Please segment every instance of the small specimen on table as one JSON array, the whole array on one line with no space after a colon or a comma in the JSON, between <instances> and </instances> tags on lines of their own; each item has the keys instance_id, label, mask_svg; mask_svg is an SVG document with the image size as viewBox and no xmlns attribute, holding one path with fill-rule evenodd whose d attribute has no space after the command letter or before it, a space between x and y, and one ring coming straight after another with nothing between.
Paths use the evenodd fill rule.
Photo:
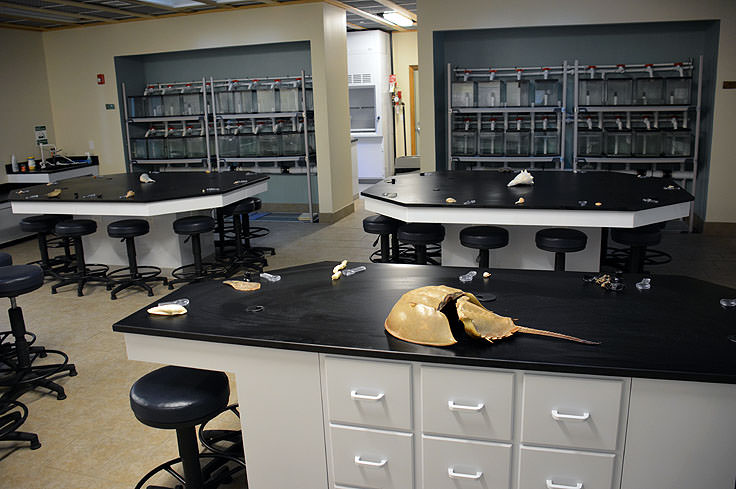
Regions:
<instances>
[{"instance_id":1,"label":"small specimen on table","mask_svg":"<svg viewBox=\"0 0 736 489\"><path fill-rule=\"evenodd\" d=\"M181 305L175 304L167 304L163 305L159 305L148 309L147 312L153 315L161 315L165 316L180 315L187 313L187 309Z\"/></svg>"},{"instance_id":2,"label":"small specimen on table","mask_svg":"<svg viewBox=\"0 0 736 489\"><path fill-rule=\"evenodd\" d=\"M55 189L46 194L48 196L46 197L53 198L58 197L61 193L61 189L57 189L59 188Z\"/></svg>"},{"instance_id":3,"label":"small specimen on table","mask_svg":"<svg viewBox=\"0 0 736 489\"><path fill-rule=\"evenodd\" d=\"M525 199L522 197L520 197L515 203L515 205L521 205L525 203Z\"/></svg>"},{"instance_id":4,"label":"small specimen on table","mask_svg":"<svg viewBox=\"0 0 736 489\"><path fill-rule=\"evenodd\" d=\"M147 173L142 173L139 178L139 181L142 183L153 183L156 181L150 177Z\"/></svg>"},{"instance_id":5,"label":"small specimen on table","mask_svg":"<svg viewBox=\"0 0 736 489\"><path fill-rule=\"evenodd\" d=\"M250 282L238 280L227 280L222 282L230 286L239 291L254 291L260 289L261 284L257 282Z\"/></svg>"},{"instance_id":6,"label":"small specimen on table","mask_svg":"<svg viewBox=\"0 0 736 489\"><path fill-rule=\"evenodd\" d=\"M467 335L476 338L483 338L490 342L508 337L516 333L523 333L547 336L574 341L586 344L600 344L560 333L529 328L515 324L512 318L498 315L484 308L473 294L442 285L443 286L427 286L411 290L403 295L393 307L385 322L386 331L397 338L414 343L433 346L447 346L458 343L452 333L450 318L456 315ZM455 308L446 316L445 308Z\"/></svg>"},{"instance_id":7,"label":"small specimen on table","mask_svg":"<svg viewBox=\"0 0 736 489\"><path fill-rule=\"evenodd\" d=\"M483 278L486 279L490 277L491 275L491 273L486 271L487 272L483 272Z\"/></svg>"},{"instance_id":8,"label":"small specimen on table","mask_svg":"<svg viewBox=\"0 0 736 489\"><path fill-rule=\"evenodd\" d=\"M620 291L624 289L624 283L622 278L616 275L612 276L609 274L603 273L598 275L586 276L582 279L586 282L590 283L594 283L605 289L615 291Z\"/></svg>"},{"instance_id":9,"label":"small specimen on table","mask_svg":"<svg viewBox=\"0 0 736 489\"><path fill-rule=\"evenodd\" d=\"M135 192L132 190L130 190L126 192L125 197L127 199L131 198L135 196Z\"/></svg>"},{"instance_id":10,"label":"small specimen on table","mask_svg":"<svg viewBox=\"0 0 736 489\"><path fill-rule=\"evenodd\" d=\"M673 185L668 185L664 187L664 190L674 190L679 188Z\"/></svg>"},{"instance_id":11,"label":"small specimen on table","mask_svg":"<svg viewBox=\"0 0 736 489\"><path fill-rule=\"evenodd\" d=\"M457 200L451 197L449 197L445 199L447 203L455 203L456 201Z\"/></svg>"},{"instance_id":12,"label":"small specimen on table","mask_svg":"<svg viewBox=\"0 0 736 489\"><path fill-rule=\"evenodd\" d=\"M595 204L594 205L598 207L602 206L602 203L600 202L595 202Z\"/></svg>"},{"instance_id":13,"label":"small specimen on table","mask_svg":"<svg viewBox=\"0 0 736 489\"><path fill-rule=\"evenodd\" d=\"M534 184L534 178L527 170L523 170L517 174L507 185L507 187L510 187L518 185L530 185Z\"/></svg>"},{"instance_id":14,"label":"small specimen on table","mask_svg":"<svg viewBox=\"0 0 736 489\"><path fill-rule=\"evenodd\" d=\"M643 198L642 201L644 203L654 204L658 204L660 202L656 199L650 198Z\"/></svg>"}]
</instances>

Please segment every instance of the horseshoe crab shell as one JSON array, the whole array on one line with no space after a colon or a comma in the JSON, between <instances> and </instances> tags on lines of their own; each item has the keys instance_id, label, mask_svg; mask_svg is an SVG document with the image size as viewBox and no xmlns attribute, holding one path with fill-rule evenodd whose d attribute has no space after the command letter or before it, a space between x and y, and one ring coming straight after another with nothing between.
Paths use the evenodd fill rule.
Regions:
<instances>
[{"instance_id":1,"label":"horseshoe crab shell","mask_svg":"<svg viewBox=\"0 0 736 489\"><path fill-rule=\"evenodd\" d=\"M385 329L392 335L400 339L410 342L433 346L446 346L458 343L452 334L449 319L441 310L450 302L464 296L475 303L480 304L474 296L459 289L446 286L426 286L409 291L404 294L393 307L385 322Z\"/></svg>"},{"instance_id":2,"label":"horseshoe crab shell","mask_svg":"<svg viewBox=\"0 0 736 489\"><path fill-rule=\"evenodd\" d=\"M490 342L506 338L516 333L532 334L559 338L586 344L600 344L594 342L555 332L530 328L518 325L509 317L501 316L483 307L474 295L455 288L444 286L426 286L406 292L392 308L385 322L385 330L397 338L414 343L432 346L449 346L458 342L452 333L450 318L442 311L446 307L452 307L466 334L471 337L484 339Z\"/></svg>"}]
</instances>

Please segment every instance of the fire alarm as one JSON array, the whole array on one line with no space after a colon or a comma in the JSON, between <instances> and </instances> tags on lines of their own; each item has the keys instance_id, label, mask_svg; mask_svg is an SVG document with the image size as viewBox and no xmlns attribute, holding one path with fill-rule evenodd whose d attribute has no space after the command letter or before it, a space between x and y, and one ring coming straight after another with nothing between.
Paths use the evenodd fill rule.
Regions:
<instances>
[{"instance_id":1,"label":"fire alarm","mask_svg":"<svg viewBox=\"0 0 736 489\"><path fill-rule=\"evenodd\" d=\"M105 83L105 79L104 74L97 74L97 84L100 85L104 85Z\"/></svg>"}]
</instances>

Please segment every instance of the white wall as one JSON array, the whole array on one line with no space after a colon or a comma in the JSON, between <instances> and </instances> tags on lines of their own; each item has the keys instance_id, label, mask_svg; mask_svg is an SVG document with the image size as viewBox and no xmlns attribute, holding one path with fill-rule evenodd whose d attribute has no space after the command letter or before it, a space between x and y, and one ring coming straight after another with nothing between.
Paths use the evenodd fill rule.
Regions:
<instances>
[{"instance_id":1,"label":"white wall","mask_svg":"<svg viewBox=\"0 0 736 489\"><path fill-rule=\"evenodd\" d=\"M422 0L417 4L419 17L418 40L420 75L420 104L423 112L422 129L424 136L421 140L422 168L428 170L435 169L434 119L427 116L434 113L434 94L433 31L565 25L577 25L696 20L720 20L720 33L710 169L706 221L736 223L736 200L733 196L732 186L736 179L736 162L733 156L733 133L736 126L736 90L722 89L723 80L736 80L736 0L706 0L698 2L690 0L621 0L613 3L603 0L564 0L556 2L541 0L517 0L512 2L496 0L464 0L460 2L447 2L443 0Z\"/></svg>"},{"instance_id":2,"label":"white wall","mask_svg":"<svg viewBox=\"0 0 736 489\"><path fill-rule=\"evenodd\" d=\"M411 147L411 136L413 129L411 125L411 119L410 115L413 102L411 98L410 83L409 66L418 64L417 31L409 31L407 32L394 32L392 35L392 43L394 72L397 76L397 90L402 91L402 100L405 104L404 113L404 121L400 114L395 116L395 125L396 156L404 156L404 122L406 126L406 145L407 149L406 154L412 154ZM417 148L417 154L419 154L419 148Z\"/></svg>"},{"instance_id":3,"label":"white wall","mask_svg":"<svg viewBox=\"0 0 736 489\"><path fill-rule=\"evenodd\" d=\"M41 157L34 138L34 127L38 125L47 125L49 141L54 142L54 135L45 60L41 33L10 29L0 28L0 65L3 71L0 81L0 94L2 94L2 115L0 119L0 182L5 181L5 164L10 162L12 153L16 155L18 161L24 160L29 156Z\"/></svg>"},{"instance_id":4,"label":"white wall","mask_svg":"<svg viewBox=\"0 0 736 489\"><path fill-rule=\"evenodd\" d=\"M125 172L123 143L118 103L118 87L115 80L114 57L175 51L308 40L311 45L318 169L319 204L321 212L331 213L351 204L349 131L348 124L345 31L345 11L328 5L317 3L310 4L239 10L47 32L43 34L54 124L58 141L74 152L92 151L100 156L101 173ZM100 87L96 84L96 73L105 73L108 83ZM105 110L105 103L116 103L116 110Z\"/></svg>"}]
</instances>

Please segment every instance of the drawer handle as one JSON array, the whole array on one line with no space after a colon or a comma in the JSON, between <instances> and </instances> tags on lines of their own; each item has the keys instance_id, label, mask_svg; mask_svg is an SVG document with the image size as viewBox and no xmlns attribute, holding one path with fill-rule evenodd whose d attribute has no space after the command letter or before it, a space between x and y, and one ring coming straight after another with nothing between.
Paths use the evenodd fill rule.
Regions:
<instances>
[{"instance_id":1,"label":"drawer handle","mask_svg":"<svg viewBox=\"0 0 736 489\"><path fill-rule=\"evenodd\" d=\"M350 395L353 400L361 400L378 401L383 399L385 394L382 392L376 395L359 394L357 390L351 390Z\"/></svg>"},{"instance_id":2,"label":"drawer handle","mask_svg":"<svg viewBox=\"0 0 736 489\"><path fill-rule=\"evenodd\" d=\"M470 405L458 404L451 400L448 403L448 408L453 411L466 411L477 412L483 409L485 403L479 403L475 405Z\"/></svg>"},{"instance_id":3,"label":"drawer handle","mask_svg":"<svg viewBox=\"0 0 736 489\"><path fill-rule=\"evenodd\" d=\"M448 467L448 476L453 479L470 479L475 480L479 479L483 475L482 471L478 471L473 474L468 474L459 472L455 472L455 471L452 467Z\"/></svg>"},{"instance_id":4,"label":"drawer handle","mask_svg":"<svg viewBox=\"0 0 736 489\"><path fill-rule=\"evenodd\" d=\"M555 420L571 420L584 421L590 419L590 412L584 412L580 415L570 414L566 414L560 413L556 408L550 411L552 416Z\"/></svg>"},{"instance_id":5,"label":"drawer handle","mask_svg":"<svg viewBox=\"0 0 736 489\"><path fill-rule=\"evenodd\" d=\"M354 463L357 465L367 466L369 467L380 468L386 465L389 459L381 459L380 461L376 462L368 460L363 460L359 454L354 457Z\"/></svg>"},{"instance_id":6,"label":"drawer handle","mask_svg":"<svg viewBox=\"0 0 736 489\"><path fill-rule=\"evenodd\" d=\"M555 484L552 480L548 479L546 481L546 485L548 489L582 489L583 487L583 482L579 482L574 485L571 485Z\"/></svg>"}]
</instances>

